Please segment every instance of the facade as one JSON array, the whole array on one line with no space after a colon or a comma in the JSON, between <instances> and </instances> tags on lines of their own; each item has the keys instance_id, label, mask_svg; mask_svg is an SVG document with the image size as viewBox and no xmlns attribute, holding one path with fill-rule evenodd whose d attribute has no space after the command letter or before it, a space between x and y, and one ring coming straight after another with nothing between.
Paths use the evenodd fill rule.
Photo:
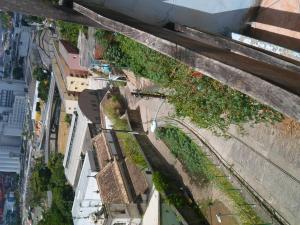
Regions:
<instances>
[{"instance_id":1,"label":"facade","mask_svg":"<svg viewBox=\"0 0 300 225\"><path fill-rule=\"evenodd\" d=\"M103 59L104 51L105 53L105 48L97 43L95 37L96 29L92 27L88 27L88 33L87 35L81 31L78 38L78 47L80 50L79 57L80 55L80 64L85 67L88 68L96 61L94 60L99 60Z\"/></svg>"},{"instance_id":2,"label":"facade","mask_svg":"<svg viewBox=\"0 0 300 225\"><path fill-rule=\"evenodd\" d=\"M26 99L25 95L27 91L25 84L23 81L6 80L8 81L1 80L0 83L0 146L20 146L21 142L21 139L25 117Z\"/></svg>"},{"instance_id":3,"label":"facade","mask_svg":"<svg viewBox=\"0 0 300 225\"><path fill-rule=\"evenodd\" d=\"M102 202L99 194L98 187L97 183L95 178L94 178L97 173L97 169L95 163L92 151L88 151L85 157L77 188L76 189L72 210L72 214L74 218L74 225L93 225L89 219L90 214L98 210L102 206Z\"/></svg>"},{"instance_id":4,"label":"facade","mask_svg":"<svg viewBox=\"0 0 300 225\"><path fill-rule=\"evenodd\" d=\"M74 188L76 187L78 182L81 169L83 165L84 155L88 150L92 148L91 145L91 138L88 127L89 120L85 117L79 109L78 109L73 113L71 125L69 132L69 135L65 153L64 162L63 161L64 170L66 177L71 186Z\"/></svg>"},{"instance_id":5,"label":"facade","mask_svg":"<svg viewBox=\"0 0 300 225\"><path fill-rule=\"evenodd\" d=\"M59 52L61 56L59 62L61 69L62 67L62 72L66 88L69 92L80 92L87 88L88 84L87 80L88 74L88 70L83 67L80 64L79 50L68 42L63 40L62 40L60 41L59 42Z\"/></svg>"},{"instance_id":6,"label":"facade","mask_svg":"<svg viewBox=\"0 0 300 225\"><path fill-rule=\"evenodd\" d=\"M5 172L12 172L19 173L20 171L20 151L21 147L5 146L0 145L0 171Z\"/></svg>"},{"instance_id":7,"label":"facade","mask_svg":"<svg viewBox=\"0 0 300 225\"><path fill-rule=\"evenodd\" d=\"M65 110L67 114L71 114L75 111L76 111L77 106L78 94L74 92L69 92L66 87L64 75L64 69L62 63L63 62L60 54L58 50L58 46L54 43L53 42L55 56L52 60L52 69L55 79L56 83L60 96L60 97L65 108Z\"/></svg>"}]
</instances>

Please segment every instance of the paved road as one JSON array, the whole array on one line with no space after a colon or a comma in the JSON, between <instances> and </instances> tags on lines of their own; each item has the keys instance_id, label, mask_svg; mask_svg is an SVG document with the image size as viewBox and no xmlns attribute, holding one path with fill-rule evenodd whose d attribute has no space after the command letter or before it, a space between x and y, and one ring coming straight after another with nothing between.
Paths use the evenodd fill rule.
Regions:
<instances>
[{"instance_id":1,"label":"paved road","mask_svg":"<svg viewBox=\"0 0 300 225\"><path fill-rule=\"evenodd\" d=\"M233 138L228 139L216 136L208 130L200 128L190 123L190 126L223 158L228 162L247 183L287 220L290 224L297 225L300 220L299 214L300 206L300 176L299 172L300 158L300 128L285 132L285 121L276 125L270 125L258 124L253 127L249 124L245 125L244 135L235 127L231 127L229 131ZM149 123L153 118L162 100L157 99L143 100L131 97L128 101L132 108L140 107L145 130L149 129ZM158 121L175 113L169 104L164 104L158 114ZM147 87L139 87L142 89Z\"/></svg>"}]
</instances>

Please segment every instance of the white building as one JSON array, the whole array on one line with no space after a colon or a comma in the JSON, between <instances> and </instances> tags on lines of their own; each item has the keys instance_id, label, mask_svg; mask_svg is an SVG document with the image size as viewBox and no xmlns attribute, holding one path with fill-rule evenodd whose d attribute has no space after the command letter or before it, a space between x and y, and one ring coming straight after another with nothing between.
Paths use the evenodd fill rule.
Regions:
<instances>
[{"instance_id":1,"label":"white building","mask_svg":"<svg viewBox=\"0 0 300 225\"><path fill-rule=\"evenodd\" d=\"M105 116L101 111L102 103L108 96L104 90L85 90L80 94L78 104L79 106L77 111L90 120L89 126L92 146L85 153L85 159L83 165L80 170L80 177L76 188L72 211L74 225L159 225L160 210L159 206L160 204L159 195L150 181L152 175L148 175L136 165L125 155L124 150L118 143L117 137L113 131L103 131L102 127L107 128L106 119L101 120L99 119ZM143 217L147 218L147 221L143 221ZM77 152L77 157L82 153Z\"/></svg>"},{"instance_id":2,"label":"white building","mask_svg":"<svg viewBox=\"0 0 300 225\"><path fill-rule=\"evenodd\" d=\"M88 151L85 158L82 169L77 188L76 189L72 210L72 214L74 223L74 225L94 225L89 218L90 214L96 211L102 206L102 202L100 198L97 182L95 178L97 173L97 169L95 165L94 157L92 151Z\"/></svg>"},{"instance_id":3,"label":"white building","mask_svg":"<svg viewBox=\"0 0 300 225\"><path fill-rule=\"evenodd\" d=\"M5 172L14 172L19 173L20 171L20 148L22 147L4 146L0 146L0 171Z\"/></svg>"},{"instance_id":4,"label":"white building","mask_svg":"<svg viewBox=\"0 0 300 225\"><path fill-rule=\"evenodd\" d=\"M0 171L20 173L20 152L22 140L22 134L26 111L26 87L24 81L6 80L2 80L0 83Z\"/></svg>"},{"instance_id":5,"label":"white building","mask_svg":"<svg viewBox=\"0 0 300 225\"><path fill-rule=\"evenodd\" d=\"M13 146L19 146L21 143L21 139L24 121L25 117L26 103L26 98L25 96L26 90L24 81L6 81L2 80L0 83L0 145Z\"/></svg>"},{"instance_id":6,"label":"white building","mask_svg":"<svg viewBox=\"0 0 300 225\"><path fill-rule=\"evenodd\" d=\"M92 141L91 134L89 128L89 124L100 121L99 112L99 105L97 104L104 96L107 90L91 90L85 89L80 95L80 99L78 103L77 110L73 112L72 120L69 132L68 142L67 142L64 160L63 164L66 177L68 181L73 188L76 188L80 174L84 158L84 156L87 151L92 149ZM88 114L84 115L82 112L83 109ZM92 117L87 118L87 115L89 115Z\"/></svg>"},{"instance_id":7,"label":"white building","mask_svg":"<svg viewBox=\"0 0 300 225\"><path fill-rule=\"evenodd\" d=\"M69 132L68 143L67 141L66 151L63 164L66 177L71 186L76 187L77 185L80 173L84 158L83 157L87 150L91 149L91 138L88 127L89 120L85 117L79 109L73 113L72 120Z\"/></svg>"}]
</instances>

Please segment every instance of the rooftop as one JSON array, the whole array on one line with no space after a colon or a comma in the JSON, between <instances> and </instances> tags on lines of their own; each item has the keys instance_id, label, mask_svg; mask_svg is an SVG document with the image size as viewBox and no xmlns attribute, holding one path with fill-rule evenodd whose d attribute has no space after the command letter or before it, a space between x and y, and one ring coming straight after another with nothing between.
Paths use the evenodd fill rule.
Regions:
<instances>
[{"instance_id":1,"label":"rooftop","mask_svg":"<svg viewBox=\"0 0 300 225\"><path fill-rule=\"evenodd\" d=\"M113 161L115 162L110 163L103 168L97 175L97 180L99 187L101 196L103 203L129 203L129 200L126 192L124 188L124 184L118 167L117 162Z\"/></svg>"},{"instance_id":2,"label":"rooftop","mask_svg":"<svg viewBox=\"0 0 300 225\"><path fill-rule=\"evenodd\" d=\"M81 92L79 96L78 103L79 107L82 112L91 122L96 124L100 124L101 121L100 116L100 103L105 95L107 91L106 89L98 90L93 90L85 89L85 90Z\"/></svg>"}]
</instances>

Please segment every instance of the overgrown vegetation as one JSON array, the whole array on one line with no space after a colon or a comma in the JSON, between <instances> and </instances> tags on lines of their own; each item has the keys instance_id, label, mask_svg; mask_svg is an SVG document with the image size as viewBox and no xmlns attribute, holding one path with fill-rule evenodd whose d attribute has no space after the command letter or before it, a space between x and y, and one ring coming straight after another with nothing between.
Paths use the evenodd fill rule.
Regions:
<instances>
[{"instance_id":1,"label":"overgrown vegetation","mask_svg":"<svg viewBox=\"0 0 300 225\"><path fill-rule=\"evenodd\" d=\"M128 122L126 118L121 118L124 112L121 101L121 97L118 95L113 95L105 101L104 106L104 112L105 114L113 124L113 128L117 130L121 130L128 131L130 128ZM116 132L116 133L119 143L125 154L131 161L142 168L146 168L147 166L147 162L146 162L142 153L139 145L133 135L129 133L123 132Z\"/></svg>"},{"instance_id":2,"label":"overgrown vegetation","mask_svg":"<svg viewBox=\"0 0 300 225\"><path fill-rule=\"evenodd\" d=\"M41 68L42 67L38 67L34 69L33 73L33 77L40 82L38 88L38 97L45 102L47 101L48 97L50 82L50 75L49 71L47 71Z\"/></svg>"},{"instance_id":3,"label":"overgrown vegetation","mask_svg":"<svg viewBox=\"0 0 300 225\"><path fill-rule=\"evenodd\" d=\"M68 22L57 20L56 22L56 26L58 27L60 34L63 39L67 40L75 46L77 46L78 38L80 31L81 30L86 31L86 27L78 24Z\"/></svg>"},{"instance_id":4,"label":"overgrown vegetation","mask_svg":"<svg viewBox=\"0 0 300 225\"><path fill-rule=\"evenodd\" d=\"M261 219L257 216L253 209L247 203L240 193L241 192L236 191L232 191L236 188L228 181L228 179L221 170L216 167L206 156L202 150L187 136L183 132L177 128L173 127L167 127L163 128L159 128L156 133L157 137L163 140L169 148L171 152L184 166L189 174L194 180L200 184L203 184L203 182L214 182L218 187L221 190L235 203L235 208L243 224L258 224L262 223Z\"/></svg>"},{"instance_id":5,"label":"overgrown vegetation","mask_svg":"<svg viewBox=\"0 0 300 225\"><path fill-rule=\"evenodd\" d=\"M114 62L117 66L124 67L128 67L136 74L150 79L160 84L168 89L172 93L168 97L169 102L174 104L178 116L189 117L201 127L210 129L215 132L223 134L228 128L230 124L235 124L240 125L247 122L269 122L273 123L282 119L282 115L270 108L241 93L226 86L217 81L205 76L192 76L194 71L186 65L159 53L145 46L122 35L109 33L108 30L96 33L97 40L107 46L107 50L104 56L107 61Z\"/></svg>"},{"instance_id":6,"label":"overgrown vegetation","mask_svg":"<svg viewBox=\"0 0 300 225\"><path fill-rule=\"evenodd\" d=\"M5 12L0 12L0 18L1 24L4 29L8 29L11 23L12 15L11 13Z\"/></svg>"},{"instance_id":7,"label":"overgrown vegetation","mask_svg":"<svg viewBox=\"0 0 300 225\"><path fill-rule=\"evenodd\" d=\"M159 172L155 172L153 173L153 177L152 179L157 191L165 195L166 199L169 204L173 205L177 208L184 206L189 204L185 197L184 198L183 192L178 191L178 188L173 188L177 186L169 179L161 173Z\"/></svg>"},{"instance_id":8,"label":"overgrown vegetation","mask_svg":"<svg viewBox=\"0 0 300 225\"><path fill-rule=\"evenodd\" d=\"M72 119L72 115L68 114L66 114L64 118L64 122L66 122L70 127Z\"/></svg>"},{"instance_id":9,"label":"overgrown vegetation","mask_svg":"<svg viewBox=\"0 0 300 225\"><path fill-rule=\"evenodd\" d=\"M23 70L21 66L18 66L14 68L13 71L13 79L15 79L19 80L23 78Z\"/></svg>"},{"instance_id":10,"label":"overgrown vegetation","mask_svg":"<svg viewBox=\"0 0 300 225\"><path fill-rule=\"evenodd\" d=\"M37 23L42 24L45 18L36 16L26 15L28 16L23 16L23 21L28 24L29 23Z\"/></svg>"},{"instance_id":11,"label":"overgrown vegetation","mask_svg":"<svg viewBox=\"0 0 300 225\"><path fill-rule=\"evenodd\" d=\"M72 224L71 207L74 196L72 188L67 184L62 164L63 158L62 154L56 154L51 157L48 165L44 165L42 161L40 160L37 161L31 176L30 183L30 189L32 193L30 199L30 205L32 206L43 205L43 201L45 201L46 195L46 191L51 190L53 195L53 198L51 208L45 210L43 214L43 219L37 225L54 225L52 224L65 225Z\"/></svg>"}]
</instances>

